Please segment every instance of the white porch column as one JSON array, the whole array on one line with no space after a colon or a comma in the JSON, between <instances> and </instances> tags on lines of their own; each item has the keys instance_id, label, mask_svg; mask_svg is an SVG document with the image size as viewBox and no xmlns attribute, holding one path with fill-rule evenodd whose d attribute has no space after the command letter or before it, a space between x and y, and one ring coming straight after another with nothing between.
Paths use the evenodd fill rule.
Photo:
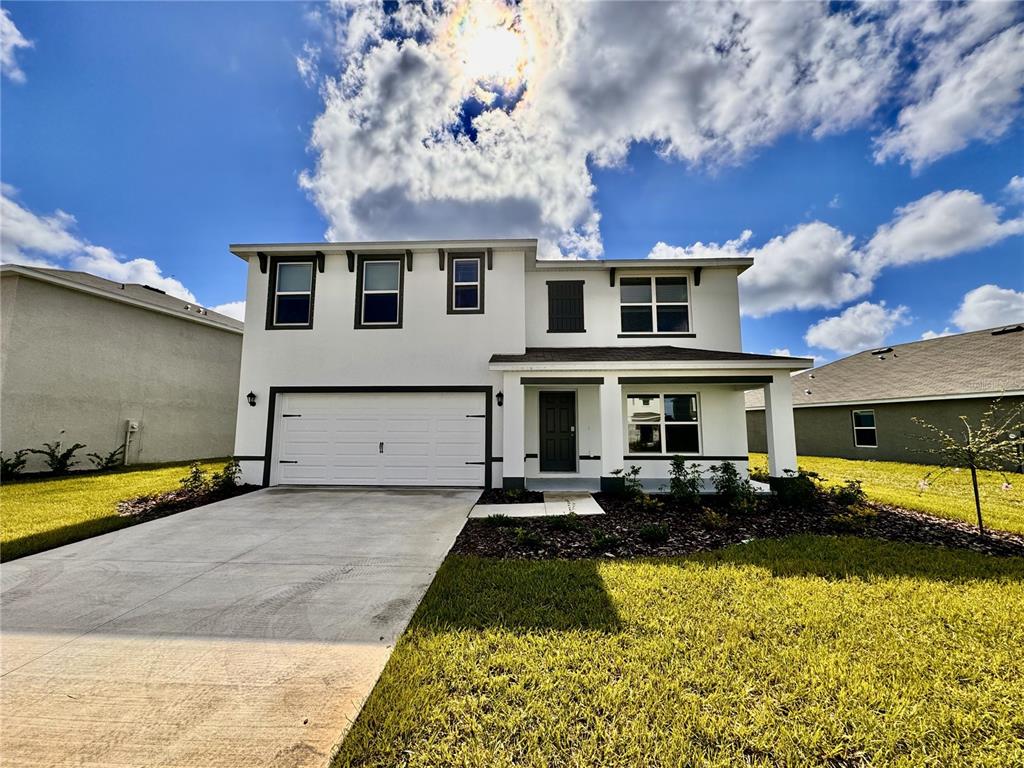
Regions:
<instances>
[{"instance_id":1,"label":"white porch column","mask_svg":"<svg viewBox=\"0 0 1024 768\"><path fill-rule=\"evenodd\" d=\"M624 468L623 410L622 405L622 390L617 376L604 376L604 382L599 388L600 419L601 427L601 473L602 485L608 482L606 478L613 477L612 472Z\"/></svg>"},{"instance_id":2,"label":"white porch column","mask_svg":"<svg viewBox=\"0 0 1024 768\"><path fill-rule=\"evenodd\" d=\"M525 421L524 388L521 382L519 373L503 373L503 382L502 432L503 440L502 454L503 484L505 488L525 488L525 453L524 430Z\"/></svg>"},{"instance_id":3,"label":"white porch column","mask_svg":"<svg viewBox=\"0 0 1024 768\"><path fill-rule=\"evenodd\" d=\"M783 476L785 470L797 470L797 464L791 383L788 371L773 374L771 383L764 385L766 430L769 471L770 476Z\"/></svg>"}]
</instances>

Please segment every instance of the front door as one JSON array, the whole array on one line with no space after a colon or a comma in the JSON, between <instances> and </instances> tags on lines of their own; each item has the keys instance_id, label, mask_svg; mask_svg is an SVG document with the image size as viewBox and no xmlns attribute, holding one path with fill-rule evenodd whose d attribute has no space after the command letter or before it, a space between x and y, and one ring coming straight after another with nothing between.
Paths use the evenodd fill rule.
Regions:
<instances>
[{"instance_id":1,"label":"front door","mask_svg":"<svg viewBox=\"0 0 1024 768\"><path fill-rule=\"evenodd\" d=\"M541 471L560 472L576 472L576 393L570 391L550 392L540 391L539 396L540 424L540 438L539 461Z\"/></svg>"}]
</instances>

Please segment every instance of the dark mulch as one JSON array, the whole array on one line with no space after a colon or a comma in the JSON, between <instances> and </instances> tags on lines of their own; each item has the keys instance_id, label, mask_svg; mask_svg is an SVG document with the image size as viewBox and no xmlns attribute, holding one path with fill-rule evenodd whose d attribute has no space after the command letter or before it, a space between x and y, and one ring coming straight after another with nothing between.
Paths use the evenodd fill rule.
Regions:
<instances>
[{"instance_id":1,"label":"dark mulch","mask_svg":"<svg viewBox=\"0 0 1024 768\"><path fill-rule=\"evenodd\" d=\"M759 499L756 510L743 516L724 514L710 503L706 508L679 508L667 497L655 497L661 508L645 508L617 495L595 494L596 501L606 510L606 515L551 518L515 518L506 520L468 519L452 550L457 553L507 559L675 556L710 550L761 538L780 538L796 534L853 535L912 543L923 543L1005 556L1024 556L1024 535L992 531L983 536L967 523L947 520L892 506L871 503L852 512L824 499L814 508L786 508L773 499Z\"/></svg>"},{"instance_id":2,"label":"dark mulch","mask_svg":"<svg viewBox=\"0 0 1024 768\"><path fill-rule=\"evenodd\" d=\"M151 519L172 514L258 490L261 486L251 485L240 485L230 489L213 489L201 491L178 489L158 494L140 496L117 503L117 511L120 516L142 519Z\"/></svg>"},{"instance_id":3,"label":"dark mulch","mask_svg":"<svg viewBox=\"0 0 1024 768\"><path fill-rule=\"evenodd\" d=\"M506 504L529 503L543 503L543 493L535 491L512 489L488 489L483 491L477 503L480 504Z\"/></svg>"}]
</instances>

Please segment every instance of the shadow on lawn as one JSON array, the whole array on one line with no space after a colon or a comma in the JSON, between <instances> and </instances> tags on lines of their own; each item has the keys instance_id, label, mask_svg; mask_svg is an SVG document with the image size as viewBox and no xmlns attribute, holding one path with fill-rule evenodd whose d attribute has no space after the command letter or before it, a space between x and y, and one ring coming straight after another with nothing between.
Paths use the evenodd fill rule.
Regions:
<instances>
[{"instance_id":1,"label":"shadow on lawn","mask_svg":"<svg viewBox=\"0 0 1024 768\"><path fill-rule=\"evenodd\" d=\"M13 539L0 545L0 562L7 562L123 528L142 521L113 514L106 517L82 521L78 523Z\"/></svg>"},{"instance_id":2,"label":"shadow on lawn","mask_svg":"<svg viewBox=\"0 0 1024 768\"><path fill-rule=\"evenodd\" d=\"M499 627L511 629L616 631L620 626L619 617L598 571L596 561L584 560L516 561L457 556L448 558L439 570L432 586L413 619L413 624L430 629L477 629Z\"/></svg>"},{"instance_id":3,"label":"shadow on lawn","mask_svg":"<svg viewBox=\"0 0 1024 768\"><path fill-rule=\"evenodd\" d=\"M995 556L922 544L909 544L849 536L838 537L805 535L773 540L760 540L686 558L710 565L716 564L751 565L767 569L776 577L801 576L817 576L827 579L904 577L934 581L957 582L984 580L1003 580L1024 581L1024 558Z\"/></svg>"}]
</instances>

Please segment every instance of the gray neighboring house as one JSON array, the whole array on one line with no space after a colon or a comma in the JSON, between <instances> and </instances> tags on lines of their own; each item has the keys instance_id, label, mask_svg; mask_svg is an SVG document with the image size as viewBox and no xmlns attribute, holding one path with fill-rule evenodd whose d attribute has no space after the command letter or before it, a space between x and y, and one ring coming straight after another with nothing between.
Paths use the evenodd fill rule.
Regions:
<instances>
[{"instance_id":1,"label":"gray neighboring house","mask_svg":"<svg viewBox=\"0 0 1024 768\"><path fill-rule=\"evenodd\" d=\"M934 463L916 437L926 433L911 419L916 416L946 430L959 429L961 414L976 422L998 397L1007 409L1024 401L1024 325L1013 325L897 345L863 352L792 376L792 386L797 453L802 455L926 463ZM746 391L748 445L752 452L766 451L764 400L762 390Z\"/></svg>"},{"instance_id":2,"label":"gray neighboring house","mask_svg":"<svg viewBox=\"0 0 1024 768\"><path fill-rule=\"evenodd\" d=\"M0 266L0 446L6 457L18 449L35 448L63 437L64 444L86 443L75 469L89 468L86 452L106 454L128 440L127 463L164 462L230 455L233 450L243 323L146 286L114 282L81 272L12 265ZM26 472L44 469L43 457L30 454Z\"/></svg>"}]
</instances>

